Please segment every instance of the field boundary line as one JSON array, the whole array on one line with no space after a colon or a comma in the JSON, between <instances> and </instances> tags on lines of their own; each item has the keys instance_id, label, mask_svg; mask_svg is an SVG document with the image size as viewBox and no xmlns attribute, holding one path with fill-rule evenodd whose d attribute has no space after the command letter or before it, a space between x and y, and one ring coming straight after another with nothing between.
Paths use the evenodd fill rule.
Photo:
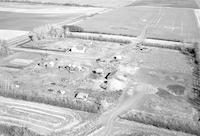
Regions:
<instances>
[{"instance_id":1,"label":"field boundary line","mask_svg":"<svg viewBox=\"0 0 200 136\"><path fill-rule=\"evenodd\" d=\"M133 37L117 35L105 34L94 33L84 32L71 32L67 34L67 37L72 38L76 38L85 39L101 41L125 43L130 43L136 41L137 41L137 37ZM147 37L144 41L144 45L143 46L157 47L161 48L165 48L177 50L181 50L183 48L194 49L193 44L179 42L171 41L162 40L154 39L147 39Z\"/></svg>"}]
</instances>

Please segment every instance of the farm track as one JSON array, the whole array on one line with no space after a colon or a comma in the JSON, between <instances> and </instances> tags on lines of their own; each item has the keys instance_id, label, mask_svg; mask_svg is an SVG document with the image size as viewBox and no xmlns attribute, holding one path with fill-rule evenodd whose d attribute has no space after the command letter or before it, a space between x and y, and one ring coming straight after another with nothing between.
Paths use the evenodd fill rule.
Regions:
<instances>
[{"instance_id":1,"label":"farm track","mask_svg":"<svg viewBox=\"0 0 200 136\"><path fill-rule=\"evenodd\" d=\"M54 112L49 109L47 110L40 108L36 108L38 107L24 105L12 103L7 103L8 107L11 108L16 108L20 109L20 108L24 110L28 110L29 111L38 113L43 114L45 114L49 116L54 116L55 117L56 116L57 118L66 119L62 116L65 115L60 113L61 112L55 112L57 111ZM32 107L31 108L31 109L28 108Z\"/></svg>"},{"instance_id":2,"label":"farm track","mask_svg":"<svg viewBox=\"0 0 200 136\"><path fill-rule=\"evenodd\" d=\"M84 16L86 15L78 17L77 17L68 21L65 21L57 23L57 25L63 26L64 25L73 25L87 19L99 14L101 14L109 11L112 9L103 9L103 10L96 13L90 14L92 15L88 15Z\"/></svg>"},{"instance_id":3,"label":"farm track","mask_svg":"<svg viewBox=\"0 0 200 136\"><path fill-rule=\"evenodd\" d=\"M55 110L59 108L52 108L52 106L48 107L47 105L43 106L36 104L31 104L28 102L17 101L6 98L1 98L0 100L1 104L0 117L1 121L0 122L8 124L17 124L20 126L26 126L30 128L32 130L41 134L53 132L59 132L59 131L68 129L78 124L81 120L79 116L75 115L76 114L72 112L74 111Z\"/></svg>"}]
</instances>

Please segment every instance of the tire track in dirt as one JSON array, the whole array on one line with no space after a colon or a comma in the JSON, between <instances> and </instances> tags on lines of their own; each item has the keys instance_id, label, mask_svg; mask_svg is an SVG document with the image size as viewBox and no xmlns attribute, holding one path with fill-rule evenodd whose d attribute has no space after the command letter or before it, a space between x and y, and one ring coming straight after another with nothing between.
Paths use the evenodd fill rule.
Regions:
<instances>
[{"instance_id":1,"label":"tire track in dirt","mask_svg":"<svg viewBox=\"0 0 200 136\"><path fill-rule=\"evenodd\" d=\"M8 98L4 98L0 99L0 108L1 106L0 113L0 123L14 125L18 124L18 126L25 126L36 132L43 134L48 134L52 132L57 132L68 129L76 125L81 122L81 117L77 114L70 110L60 109L56 107L44 105L45 104L39 104L33 103L35 104L30 104L30 102L26 102L22 101L7 99Z\"/></svg>"}]
</instances>

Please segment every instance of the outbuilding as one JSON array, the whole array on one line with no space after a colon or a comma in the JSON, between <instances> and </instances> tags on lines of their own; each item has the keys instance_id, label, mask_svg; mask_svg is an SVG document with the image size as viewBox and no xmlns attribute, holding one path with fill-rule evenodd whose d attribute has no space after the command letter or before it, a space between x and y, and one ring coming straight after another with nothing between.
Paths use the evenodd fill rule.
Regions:
<instances>
[{"instance_id":1,"label":"outbuilding","mask_svg":"<svg viewBox=\"0 0 200 136\"><path fill-rule=\"evenodd\" d=\"M78 53L85 53L86 49L86 48L82 46L77 46L79 47L73 47L71 48L71 52Z\"/></svg>"},{"instance_id":2,"label":"outbuilding","mask_svg":"<svg viewBox=\"0 0 200 136\"><path fill-rule=\"evenodd\" d=\"M89 94L80 92L75 94L75 98L83 100L87 100L88 99L88 95Z\"/></svg>"}]
</instances>

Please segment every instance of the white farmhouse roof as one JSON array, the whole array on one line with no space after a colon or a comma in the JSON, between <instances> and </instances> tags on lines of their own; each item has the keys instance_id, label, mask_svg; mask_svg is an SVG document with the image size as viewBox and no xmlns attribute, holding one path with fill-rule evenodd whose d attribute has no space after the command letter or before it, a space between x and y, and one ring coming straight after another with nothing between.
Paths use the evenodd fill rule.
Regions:
<instances>
[{"instance_id":1,"label":"white farmhouse roof","mask_svg":"<svg viewBox=\"0 0 200 136\"><path fill-rule=\"evenodd\" d=\"M88 94L86 93L79 93L75 96L77 97L75 98L82 99L86 100L88 98Z\"/></svg>"},{"instance_id":2,"label":"white farmhouse roof","mask_svg":"<svg viewBox=\"0 0 200 136\"><path fill-rule=\"evenodd\" d=\"M79 53L85 53L86 48L84 47L72 47L71 50L72 52Z\"/></svg>"}]
</instances>

